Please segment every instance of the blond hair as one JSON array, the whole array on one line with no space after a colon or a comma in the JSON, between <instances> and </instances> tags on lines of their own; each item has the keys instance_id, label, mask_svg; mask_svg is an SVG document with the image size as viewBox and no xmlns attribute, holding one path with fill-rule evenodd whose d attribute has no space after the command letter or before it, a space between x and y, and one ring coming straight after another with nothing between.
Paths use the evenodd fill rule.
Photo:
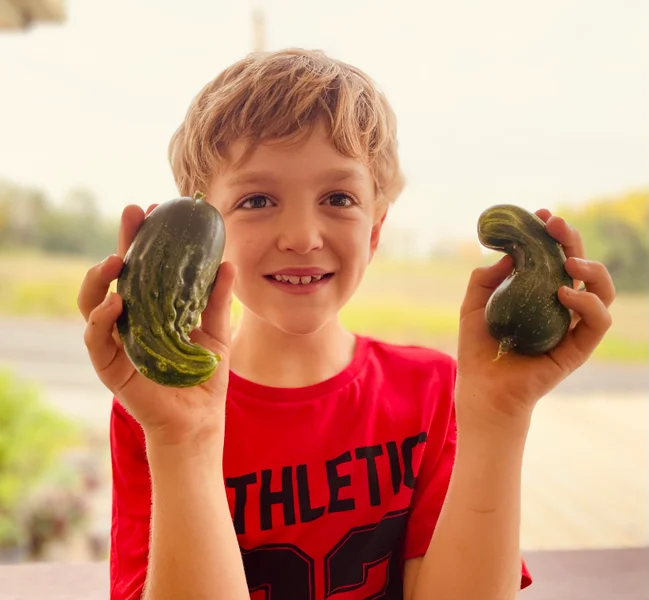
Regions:
<instances>
[{"instance_id":1,"label":"blond hair","mask_svg":"<svg viewBox=\"0 0 649 600\"><path fill-rule=\"evenodd\" d=\"M284 51L253 53L232 65L205 86L193 100L182 123L172 136L169 146L169 159L176 184L181 195L192 196L196 190L206 190L214 173L226 163L225 154L229 145L238 140L247 140L251 145L284 138L290 139L309 131L320 120L327 126L335 148L344 155L362 160L370 169L375 179L377 202L386 207L394 201L403 189L404 183L397 152L396 118L385 97L368 76L356 67L328 57L323 52L288 48Z\"/></svg>"}]
</instances>

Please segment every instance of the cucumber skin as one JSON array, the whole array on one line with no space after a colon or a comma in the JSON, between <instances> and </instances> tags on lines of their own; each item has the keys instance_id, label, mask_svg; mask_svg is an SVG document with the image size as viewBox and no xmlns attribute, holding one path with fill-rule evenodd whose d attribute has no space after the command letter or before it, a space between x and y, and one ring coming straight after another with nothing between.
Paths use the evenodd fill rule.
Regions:
<instances>
[{"instance_id":1,"label":"cucumber skin","mask_svg":"<svg viewBox=\"0 0 649 600\"><path fill-rule=\"evenodd\" d=\"M117 321L117 328L126 353L132 363L141 374L159 384L171 387L190 387L203 383L212 377L220 361L219 356L190 340L189 335L196 327L213 288L225 245L225 226L218 210L203 200L204 196L198 193L193 198L181 197L160 204L146 217L125 257L124 265L117 282L117 291L123 302L123 310Z\"/></svg>"},{"instance_id":2,"label":"cucumber skin","mask_svg":"<svg viewBox=\"0 0 649 600\"><path fill-rule=\"evenodd\" d=\"M520 207L509 204L499 204L486 209L480 216L478 222L478 239L483 246L509 254L514 259L514 270L496 289L489 299L485 309L485 319L490 335L500 343L498 357L510 351L523 355L536 356L550 351L560 343L569 329L572 314L558 299L558 289L562 286L574 287L573 278L565 271L566 256L560 244L547 233L545 223L537 216Z\"/></svg>"}]
</instances>

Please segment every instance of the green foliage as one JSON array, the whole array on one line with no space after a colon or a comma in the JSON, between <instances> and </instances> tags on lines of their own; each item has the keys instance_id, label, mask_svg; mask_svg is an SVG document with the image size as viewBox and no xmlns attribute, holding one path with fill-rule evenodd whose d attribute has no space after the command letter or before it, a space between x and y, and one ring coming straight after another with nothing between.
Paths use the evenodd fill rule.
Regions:
<instances>
[{"instance_id":1,"label":"green foliage","mask_svg":"<svg viewBox=\"0 0 649 600\"><path fill-rule=\"evenodd\" d=\"M611 273L618 292L637 292L649 290L649 190L639 190L617 197L595 200L577 208L561 206L555 212L563 217L572 225L578 228L583 238L587 254L592 259L603 262Z\"/></svg>"},{"instance_id":2,"label":"green foliage","mask_svg":"<svg viewBox=\"0 0 649 600\"><path fill-rule=\"evenodd\" d=\"M77 189L71 190L62 206L56 206L39 190L24 188L5 182L0 182L0 248L32 248L51 253L83 255L95 259L104 257L115 250L119 222L101 217L95 196L89 190Z\"/></svg>"},{"instance_id":3,"label":"green foliage","mask_svg":"<svg viewBox=\"0 0 649 600\"><path fill-rule=\"evenodd\" d=\"M23 542L23 537L21 528L15 516L4 512L0 510L0 550L4 547L12 547L18 545Z\"/></svg>"},{"instance_id":4,"label":"green foliage","mask_svg":"<svg viewBox=\"0 0 649 600\"><path fill-rule=\"evenodd\" d=\"M12 543L18 533L16 515L21 503L42 477L47 473L62 450L78 442L80 432L75 423L58 414L41 401L35 387L21 381L5 369L0 369L0 546Z\"/></svg>"}]
</instances>

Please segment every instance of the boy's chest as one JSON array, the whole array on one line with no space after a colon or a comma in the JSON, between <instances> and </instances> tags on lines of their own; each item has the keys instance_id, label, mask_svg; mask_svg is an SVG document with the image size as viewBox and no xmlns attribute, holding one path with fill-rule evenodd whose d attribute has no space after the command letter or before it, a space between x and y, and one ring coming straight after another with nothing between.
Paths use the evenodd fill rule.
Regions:
<instances>
[{"instance_id":1,"label":"boy's chest","mask_svg":"<svg viewBox=\"0 0 649 600\"><path fill-rule=\"evenodd\" d=\"M380 415L370 415L363 421L347 418L332 420L295 417L293 423L281 423L279 419L266 420L266 430L254 419L247 419L246 428L235 417L229 420L231 438L226 437L224 472L228 500L242 552L253 600L311 600L334 597L338 600L359 600L363 598L402 598L399 556L415 479L427 437L416 423L383 423Z\"/></svg>"}]
</instances>

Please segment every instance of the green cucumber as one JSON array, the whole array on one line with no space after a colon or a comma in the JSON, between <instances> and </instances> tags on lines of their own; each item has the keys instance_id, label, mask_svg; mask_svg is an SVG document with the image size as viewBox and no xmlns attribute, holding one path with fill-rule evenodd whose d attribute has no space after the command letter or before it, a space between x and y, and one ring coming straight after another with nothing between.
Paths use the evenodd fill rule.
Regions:
<instances>
[{"instance_id":1,"label":"green cucumber","mask_svg":"<svg viewBox=\"0 0 649 600\"><path fill-rule=\"evenodd\" d=\"M479 217L477 229L479 242L487 248L504 252L513 257L514 271L498 286L489 299L485 309L485 320L490 335L499 342L497 358L511 351L523 355L541 355L556 347L568 331L571 320L571 313L558 299L558 289L562 286L574 287L573 279L565 270L566 257L561 245L547 233L545 223L536 215L515 205L499 204L486 209Z\"/></svg>"},{"instance_id":2,"label":"green cucumber","mask_svg":"<svg viewBox=\"0 0 649 600\"><path fill-rule=\"evenodd\" d=\"M197 192L194 197L181 197L161 203L145 218L125 256L124 265L117 282L117 291L123 301L123 310L117 322L117 328L127 356L140 373L159 384L172 387L190 387L203 383L212 377L221 358L211 351L191 341L190 334L196 327L213 288L225 246L225 230L223 220L217 209L204 200L204 195Z\"/></svg>"}]
</instances>

